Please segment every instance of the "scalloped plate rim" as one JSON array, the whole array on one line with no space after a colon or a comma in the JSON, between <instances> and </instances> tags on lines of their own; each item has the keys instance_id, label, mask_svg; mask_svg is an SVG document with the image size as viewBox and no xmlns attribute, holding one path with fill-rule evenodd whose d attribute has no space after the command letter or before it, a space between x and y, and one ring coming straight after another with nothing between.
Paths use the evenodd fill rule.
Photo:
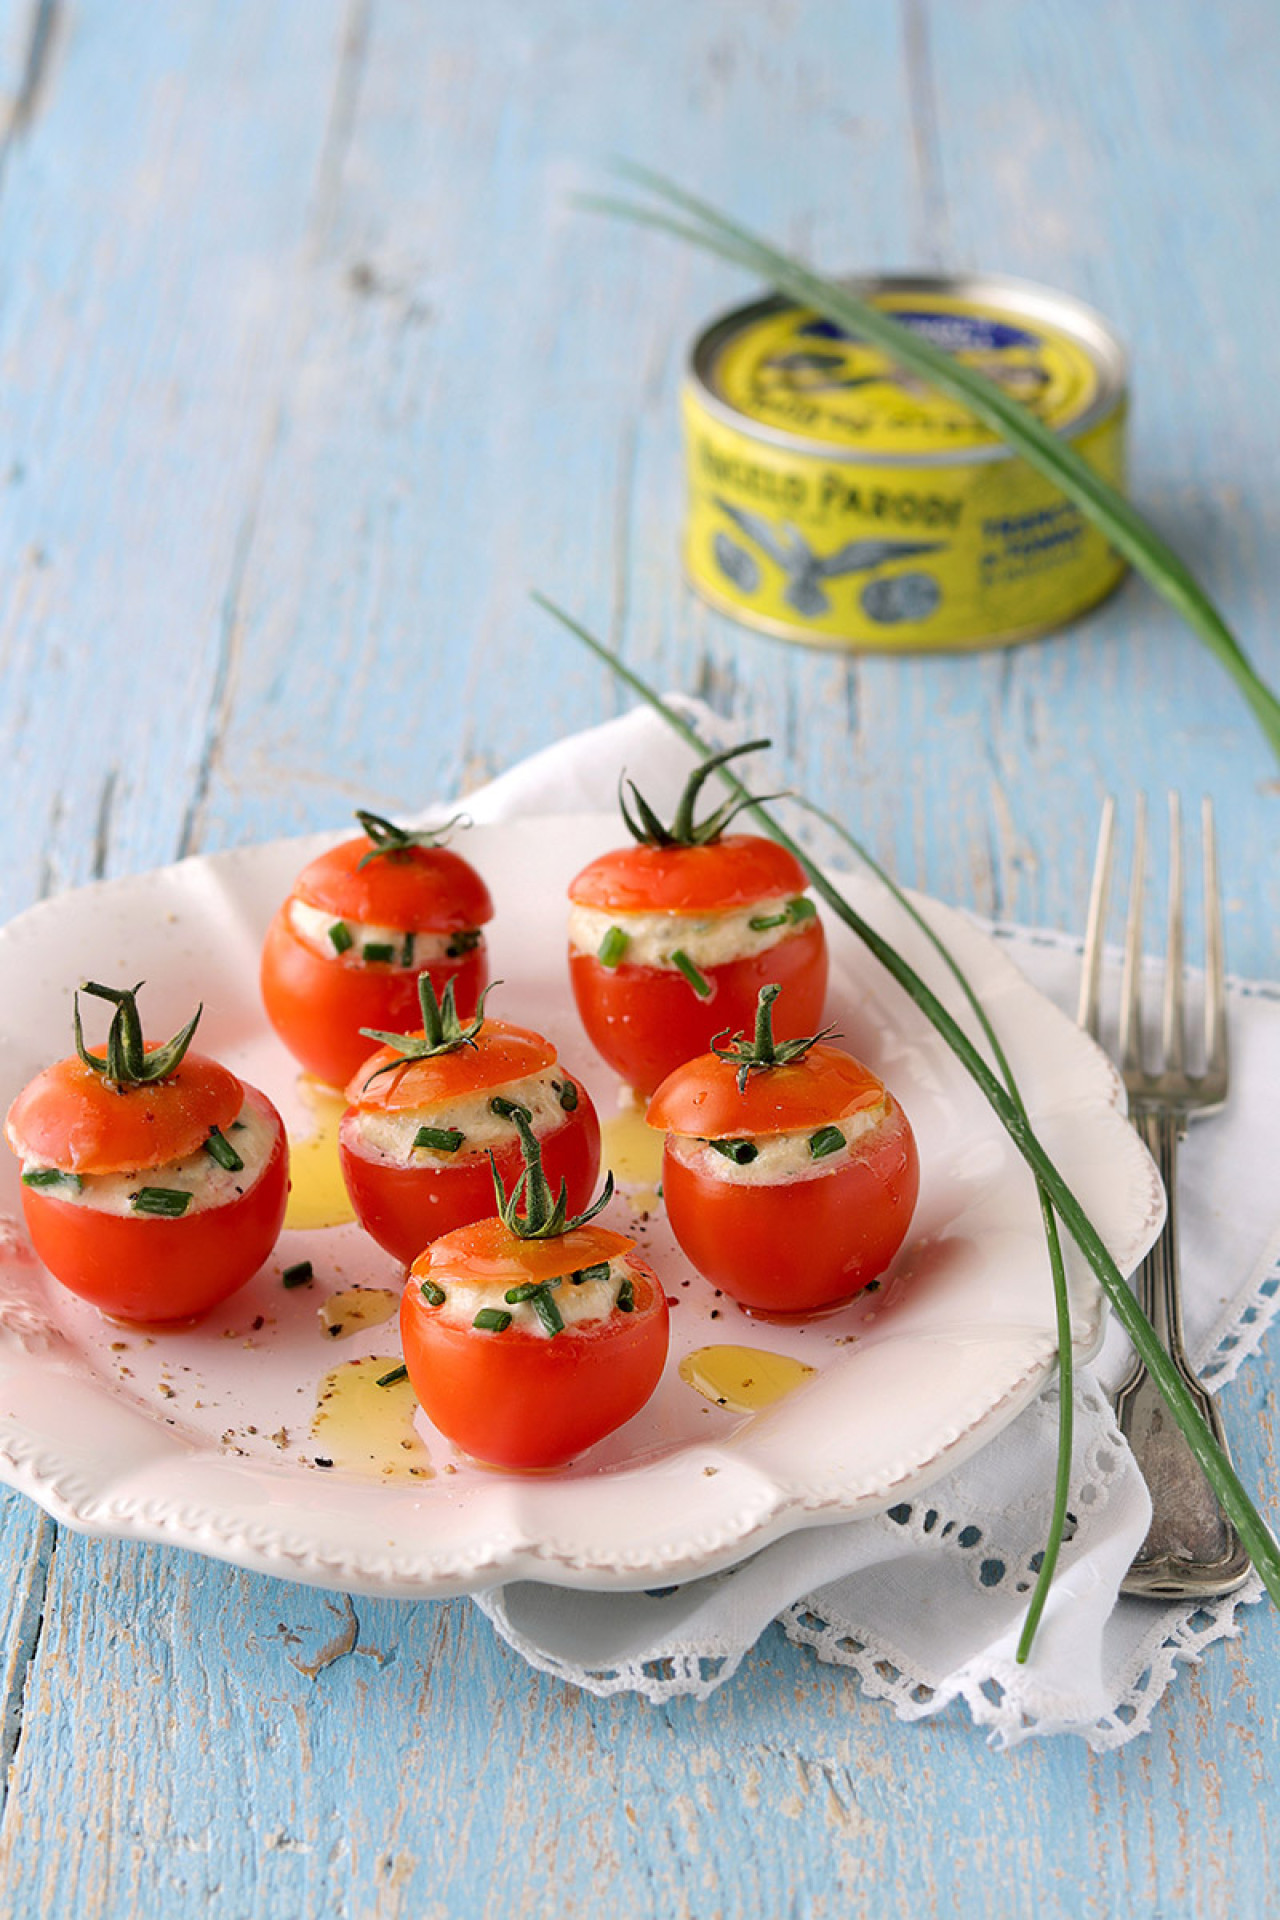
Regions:
<instances>
[{"instance_id":1,"label":"scalloped plate rim","mask_svg":"<svg viewBox=\"0 0 1280 1920\"><path fill-rule=\"evenodd\" d=\"M589 1543L545 1539L529 1525L475 1533L466 1544L437 1549L400 1540L386 1552L344 1551L341 1526L297 1538L288 1527L238 1518L227 1505L203 1508L182 1490L202 1478L202 1466L234 1467L220 1449L193 1446L181 1435L153 1470L163 1484L145 1490L105 1458L91 1492L79 1491L85 1469L53 1441L44 1442L0 1412L0 1480L25 1492L56 1519L86 1534L178 1545L248 1570L371 1595L435 1599L522 1577L594 1589L643 1587L656 1576L687 1578L724 1568L796 1528L883 1510L961 1464L1030 1402L1053 1374L1055 1354L1040 1328L1005 1328L1027 1349L988 1391L989 1404L948 1436L923 1440L898 1474L858 1491L850 1474L820 1482L771 1479L730 1444L702 1443L679 1451L684 1466L713 1476L741 1468L752 1498L721 1514L711 1532L677 1528L660 1549L592 1548ZM1123 1116L1123 1088L1109 1059L1028 981L1004 949L958 909L912 895L992 967L1004 998L1056 1023L1058 1038L1097 1081L1080 1112L1126 1139L1134 1172L1149 1171L1140 1194L1135 1181L1128 1253L1135 1260L1158 1228L1163 1200L1155 1170ZM197 856L133 876L104 880L36 904L0 931L0 974L80 903L181 889L195 877L255 874L265 865L293 871L316 851L345 836L333 832L273 840ZM611 815L556 815L471 829L490 844L524 836L582 830L617 837ZM16 1371L43 1375L63 1357L32 1338L0 1337L0 1395ZM1084 1338L1075 1349L1080 1360L1096 1352L1105 1329L1105 1305L1092 1277ZM569 1485L588 1486L602 1477L629 1487L655 1461L605 1476L588 1474ZM1 1001L0 1073L16 1045L7 1002ZM253 1460L240 1473L251 1481L259 1468L294 1485L299 1470ZM525 1483L494 1475L493 1486L513 1491L515 1511L523 1509ZM418 1491L377 1487L378 1495L394 1497L399 1514ZM840 873L841 884L861 891L863 878Z\"/></svg>"}]
</instances>

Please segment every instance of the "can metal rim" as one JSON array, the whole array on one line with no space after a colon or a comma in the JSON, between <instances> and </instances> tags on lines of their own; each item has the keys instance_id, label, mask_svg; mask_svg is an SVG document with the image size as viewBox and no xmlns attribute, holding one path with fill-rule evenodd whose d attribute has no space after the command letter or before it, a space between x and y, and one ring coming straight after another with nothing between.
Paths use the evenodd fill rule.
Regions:
<instances>
[{"instance_id":1,"label":"can metal rim","mask_svg":"<svg viewBox=\"0 0 1280 1920\"><path fill-rule=\"evenodd\" d=\"M1088 407L1055 430L1063 439L1074 440L1120 409L1127 397L1128 359L1120 340L1103 315L1083 301L1038 283L1001 275L886 274L845 279L841 284L862 298L888 293L939 295L991 306L995 312L1038 320L1073 338L1090 356L1098 375L1098 390ZM785 294L772 294L720 315L695 340L688 363L685 382L698 406L735 431L751 439L841 465L888 468L962 466L1021 458L1012 448L1002 443L938 452L873 452L799 435L758 421L727 402L714 386L714 363L724 343L749 323L802 303Z\"/></svg>"}]
</instances>

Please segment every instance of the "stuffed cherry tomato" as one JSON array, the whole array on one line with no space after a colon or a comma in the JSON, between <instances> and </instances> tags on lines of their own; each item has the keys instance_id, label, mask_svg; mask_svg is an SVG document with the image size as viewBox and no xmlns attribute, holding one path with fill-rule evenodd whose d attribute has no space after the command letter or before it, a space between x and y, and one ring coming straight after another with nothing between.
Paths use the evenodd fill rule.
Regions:
<instances>
[{"instance_id":1,"label":"stuffed cherry tomato","mask_svg":"<svg viewBox=\"0 0 1280 1920\"><path fill-rule=\"evenodd\" d=\"M578 1009L592 1042L611 1067L646 1096L678 1065L709 1047L714 1037L750 1023L762 985L775 981L787 989L778 1014L781 1037L799 1036L820 1022L829 968L825 938L802 866L788 851L766 838L724 831L744 802L727 802L699 824L694 818L698 794L709 773L746 746L707 758L694 771L669 829L631 786L637 817L622 799L623 818L636 843L590 862L570 885L570 974Z\"/></svg>"},{"instance_id":2,"label":"stuffed cherry tomato","mask_svg":"<svg viewBox=\"0 0 1280 1920\"><path fill-rule=\"evenodd\" d=\"M483 927L494 915L488 888L467 861L438 842L438 834L403 830L374 814L357 813L365 834L321 855L303 870L268 931L261 964L261 988L268 1017L283 1042L309 1072L332 1085L344 1086L369 1052L362 1028L405 1030L418 1020L418 978L429 975L438 995L452 982L459 1011L470 1016L489 977Z\"/></svg>"},{"instance_id":3,"label":"stuffed cherry tomato","mask_svg":"<svg viewBox=\"0 0 1280 1920\"><path fill-rule=\"evenodd\" d=\"M434 1425L464 1451L489 1464L523 1470L561 1467L622 1425L643 1407L659 1382L668 1349L668 1309L662 1286L626 1237L592 1223L612 1192L611 1180L593 1207L577 1218L567 1217L564 1192L553 1202L534 1136L520 1119L526 1169L509 1195L502 1194L500 1214L444 1235L414 1262L402 1299L401 1325L405 1362L417 1396Z\"/></svg>"},{"instance_id":4,"label":"stuffed cherry tomato","mask_svg":"<svg viewBox=\"0 0 1280 1920\"><path fill-rule=\"evenodd\" d=\"M14 1101L6 1118L6 1139L22 1162L22 1205L32 1244L49 1271L65 1286L115 1319L151 1323L190 1321L220 1303L248 1281L266 1260L281 1230L288 1189L288 1157L283 1124L271 1101L215 1061L188 1051L200 1012L162 1047L145 1045L133 991L88 984L84 990L116 1006L104 1054L84 1047L77 996L75 1027L77 1054L41 1072Z\"/></svg>"},{"instance_id":5,"label":"stuffed cherry tomato","mask_svg":"<svg viewBox=\"0 0 1280 1920\"><path fill-rule=\"evenodd\" d=\"M707 1279L751 1311L804 1314L842 1304L886 1271L907 1234L919 1189L918 1157L912 1129L897 1102L872 1071L822 1037L775 1042L770 1015L779 989L771 985L760 994L754 1042L739 1034L733 1044L686 1063L660 1086L648 1109L649 1124L666 1130L662 1179L665 1205L673 1232L692 1263Z\"/></svg>"},{"instance_id":6,"label":"stuffed cherry tomato","mask_svg":"<svg viewBox=\"0 0 1280 1920\"><path fill-rule=\"evenodd\" d=\"M455 1010L451 984L438 1003L428 975L420 981L420 1029L411 1035L369 1034L388 1043L364 1062L347 1089L349 1105L339 1127L339 1155L344 1178L360 1225L386 1250L407 1264L439 1235L493 1213L493 1167L509 1183L524 1169L515 1115L523 1114L536 1136L553 1189L564 1183L570 1208L585 1206L594 1190L600 1162L600 1127L586 1088L557 1064L556 1047L535 1032L483 1017L483 994L474 1019L465 1026Z\"/></svg>"}]
</instances>

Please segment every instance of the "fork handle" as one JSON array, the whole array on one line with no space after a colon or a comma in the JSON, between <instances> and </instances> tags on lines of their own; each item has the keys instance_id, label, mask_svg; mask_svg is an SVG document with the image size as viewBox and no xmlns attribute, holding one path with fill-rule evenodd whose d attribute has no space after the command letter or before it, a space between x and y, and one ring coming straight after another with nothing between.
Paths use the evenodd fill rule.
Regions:
<instances>
[{"instance_id":1,"label":"fork handle","mask_svg":"<svg viewBox=\"0 0 1280 1920\"><path fill-rule=\"evenodd\" d=\"M1223 1514L1209 1483L1141 1361L1137 1361L1116 1395L1115 1408L1119 1428L1129 1442L1152 1498L1153 1513L1149 1533L1122 1586L1122 1592L1153 1598L1206 1598L1236 1590L1248 1576L1251 1565L1233 1525ZM1217 1407L1189 1366L1183 1347L1177 1225L1177 1150L1186 1121L1168 1110L1138 1110L1133 1121L1159 1168L1169 1202L1165 1227L1134 1278L1138 1299L1220 1445L1226 1446Z\"/></svg>"}]
</instances>

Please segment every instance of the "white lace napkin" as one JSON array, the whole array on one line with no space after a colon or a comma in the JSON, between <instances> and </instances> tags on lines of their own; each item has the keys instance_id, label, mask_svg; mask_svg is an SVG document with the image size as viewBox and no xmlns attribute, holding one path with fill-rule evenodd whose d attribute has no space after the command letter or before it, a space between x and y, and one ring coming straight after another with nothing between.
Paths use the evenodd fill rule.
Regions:
<instances>
[{"instance_id":1,"label":"white lace napkin","mask_svg":"<svg viewBox=\"0 0 1280 1920\"><path fill-rule=\"evenodd\" d=\"M632 1690L655 1702L682 1693L705 1696L730 1675L771 1620L826 1661L854 1668L866 1693L886 1699L903 1720L935 1715L958 1696L998 1743L1011 1745L1033 1734L1075 1732L1097 1749L1119 1746L1144 1729L1179 1660L1237 1631L1236 1608L1261 1596L1256 1577L1237 1595L1196 1609L1118 1598L1118 1582L1145 1535L1150 1510L1145 1489L1105 1400L1124 1372L1128 1342L1114 1325L1096 1364L1079 1375L1072 1532L1029 1664L1019 1667L1014 1654L1048 1517L1056 1454L1056 1404L1050 1391L973 1459L915 1500L879 1517L795 1532L725 1572L660 1593L592 1594L519 1581L476 1596L498 1633L533 1665L600 1694ZM1274 1089L1280 1082L1280 988L1236 985L1232 1001L1234 1096L1223 1118L1193 1131L1184 1151L1180 1194L1188 1339L1194 1363L1216 1389L1255 1351L1280 1299L1280 1225L1272 1175ZM688 750L654 715L642 709L535 754L466 800L476 820L613 807L620 766L657 802L673 805L689 766ZM1074 1004L1080 942L1013 927L994 931L1035 985L1066 1008ZM713 715L693 701L677 701L710 743L724 737Z\"/></svg>"}]
</instances>

